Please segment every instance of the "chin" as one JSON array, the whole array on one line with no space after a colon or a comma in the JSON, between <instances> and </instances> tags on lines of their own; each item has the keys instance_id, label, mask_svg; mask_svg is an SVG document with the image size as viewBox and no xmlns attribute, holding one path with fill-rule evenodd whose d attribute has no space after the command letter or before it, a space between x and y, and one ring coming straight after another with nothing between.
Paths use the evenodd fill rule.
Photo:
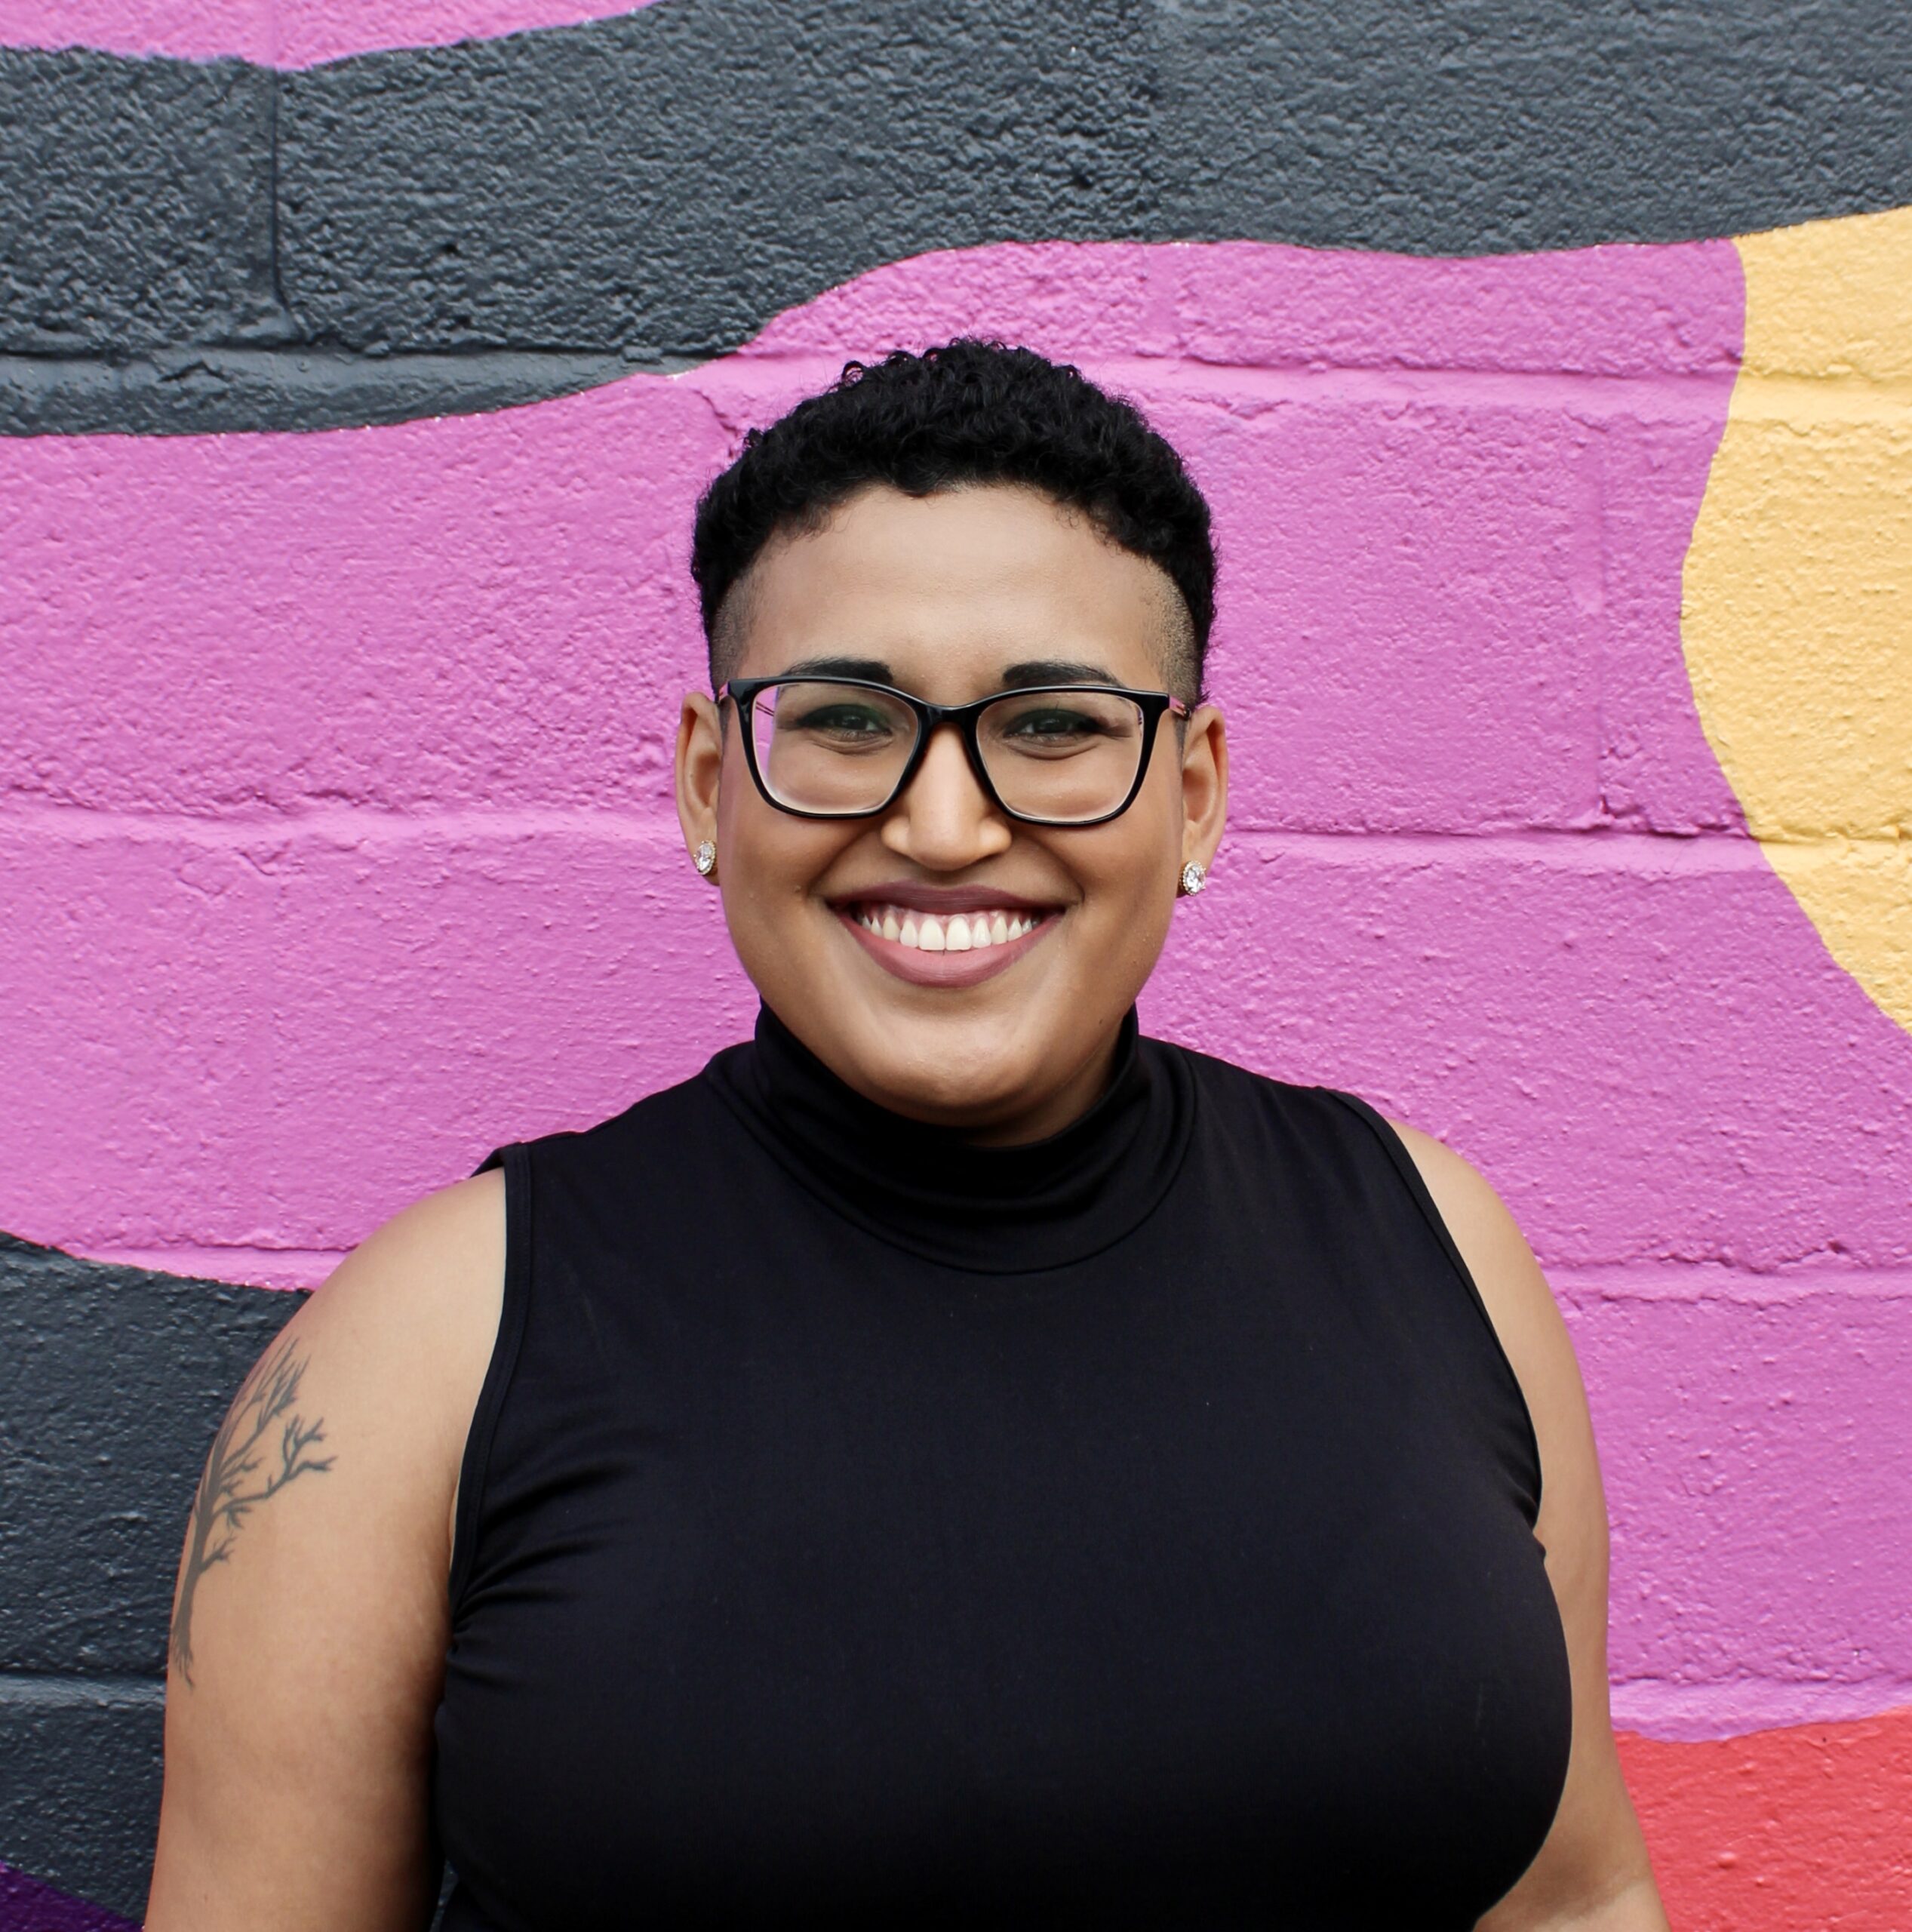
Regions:
<instances>
[{"instance_id":1,"label":"chin","mask_svg":"<svg viewBox=\"0 0 1912 1932\"><path fill-rule=\"evenodd\" d=\"M987 1126L997 1116L1013 1113L1041 1081L1041 1066L1019 1041L1004 1036L1023 1030L998 1015L954 1011L930 1017L918 1012L871 1013L873 1026L857 1026L845 1038L846 1060L837 1070L891 1110L944 1125Z\"/></svg>"}]
</instances>

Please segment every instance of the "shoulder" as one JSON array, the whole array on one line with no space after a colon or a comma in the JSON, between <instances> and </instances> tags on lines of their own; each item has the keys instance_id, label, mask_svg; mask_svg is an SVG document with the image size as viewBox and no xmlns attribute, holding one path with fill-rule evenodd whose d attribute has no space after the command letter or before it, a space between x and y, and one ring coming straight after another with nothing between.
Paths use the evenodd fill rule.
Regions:
<instances>
[{"instance_id":1,"label":"shoulder","mask_svg":"<svg viewBox=\"0 0 1912 1932\"><path fill-rule=\"evenodd\" d=\"M311 1402L324 1404L337 1439L346 1431L362 1446L356 1460L362 1470L383 1462L389 1474L406 1473L408 1527L426 1545L420 1554L440 1573L448 1558L450 1515L466 1437L496 1337L503 1301L506 1238L505 1175L493 1169L422 1198L385 1223L353 1251L300 1310L281 1337L300 1361Z\"/></svg>"},{"instance_id":2,"label":"shoulder","mask_svg":"<svg viewBox=\"0 0 1912 1932\"><path fill-rule=\"evenodd\" d=\"M1566 1342L1564 1327L1534 1254L1496 1191L1471 1163L1439 1140L1403 1122L1386 1121L1406 1152L1471 1275L1514 1368L1532 1403L1535 1385L1544 1387L1552 1359Z\"/></svg>"},{"instance_id":3,"label":"shoulder","mask_svg":"<svg viewBox=\"0 0 1912 1932\"><path fill-rule=\"evenodd\" d=\"M1472 1280L1542 1436L1542 1407L1557 1406L1566 1383L1577 1396L1579 1380L1567 1333L1533 1253L1495 1189L1466 1159L1431 1135L1381 1114L1355 1095L1324 1087L1290 1084L1186 1048L1169 1047L1222 1115L1223 1131L1255 1119L1278 1125L1293 1142L1305 1144L1313 1164L1357 1174L1378 1153L1417 1176Z\"/></svg>"},{"instance_id":4,"label":"shoulder","mask_svg":"<svg viewBox=\"0 0 1912 1932\"><path fill-rule=\"evenodd\" d=\"M1357 1209L1376 1185L1377 1168L1397 1171L1406 1158L1390 1124L1357 1097L1326 1087L1293 1082L1185 1047L1151 1039L1144 1044L1197 1096L1203 1141L1209 1160L1225 1164L1240 1185L1305 1185L1318 1189L1322 1199Z\"/></svg>"},{"instance_id":5,"label":"shoulder","mask_svg":"<svg viewBox=\"0 0 1912 1932\"><path fill-rule=\"evenodd\" d=\"M582 1129L555 1131L504 1149L502 1159L536 1177L534 1187L609 1187L613 1195L623 1194L638 1178L653 1189L672 1186L686 1168L707 1160L736 1137L738 1108L733 1091L741 1078L738 1069L750 1050L747 1044L722 1050L690 1078L644 1096L616 1114Z\"/></svg>"},{"instance_id":6,"label":"shoulder","mask_svg":"<svg viewBox=\"0 0 1912 1932\"><path fill-rule=\"evenodd\" d=\"M1564 1534L1597 1536L1604 1546L1604 1515L1582 1381L1569 1331L1532 1249L1495 1189L1468 1161L1439 1140L1403 1123L1388 1121L1415 1166L1469 1272L1527 1404L1540 1457L1542 1481L1541 1538L1550 1547Z\"/></svg>"},{"instance_id":7,"label":"shoulder","mask_svg":"<svg viewBox=\"0 0 1912 1932\"><path fill-rule=\"evenodd\" d=\"M1290 1124L1305 1131L1320 1131L1325 1123L1339 1128L1354 1112L1348 1097L1324 1088L1293 1083L1182 1044L1145 1037L1142 1048L1161 1067L1188 1082L1225 1128L1253 1120Z\"/></svg>"},{"instance_id":8,"label":"shoulder","mask_svg":"<svg viewBox=\"0 0 1912 1932\"><path fill-rule=\"evenodd\" d=\"M503 1289L506 1239L505 1177L495 1168L426 1196L382 1226L351 1254L303 1308L295 1322L309 1346L360 1362L369 1374L389 1374L395 1360L443 1351L464 1330L494 1321Z\"/></svg>"}]
</instances>

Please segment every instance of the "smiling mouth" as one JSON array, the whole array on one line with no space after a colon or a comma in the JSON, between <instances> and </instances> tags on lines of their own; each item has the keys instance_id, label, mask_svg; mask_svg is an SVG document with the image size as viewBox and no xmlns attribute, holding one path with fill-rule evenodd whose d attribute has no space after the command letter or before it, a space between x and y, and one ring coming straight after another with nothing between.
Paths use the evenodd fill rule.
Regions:
<instances>
[{"instance_id":1,"label":"smiling mouth","mask_svg":"<svg viewBox=\"0 0 1912 1932\"><path fill-rule=\"evenodd\" d=\"M841 909L862 929L893 944L927 954L979 952L1008 945L1030 934L1052 915L1039 909L979 909L939 915L890 903L862 903Z\"/></svg>"},{"instance_id":2,"label":"smiling mouth","mask_svg":"<svg viewBox=\"0 0 1912 1932\"><path fill-rule=\"evenodd\" d=\"M975 986L1007 969L1041 940L1059 922L1063 908L1026 903L951 905L946 900L936 911L874 897L837 903L832 909L865 952L893 977L918 986L954 989Z\"/></svg>"}]
</instances>

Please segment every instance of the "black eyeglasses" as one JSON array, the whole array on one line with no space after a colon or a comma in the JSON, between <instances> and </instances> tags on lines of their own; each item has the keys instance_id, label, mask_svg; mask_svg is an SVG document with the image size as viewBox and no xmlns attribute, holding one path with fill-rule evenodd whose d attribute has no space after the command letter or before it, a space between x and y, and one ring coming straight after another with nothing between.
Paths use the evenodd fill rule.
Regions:
<instances>
[{"instance_id":1,"label":"black eyeglasses","mask_svg":"<svg viewBox=\"0 0 1912 1932\"><path fill-rule=\"evenodd\" d=\"M762 796L774 808L801 817L828 819L865 817L885 811L915 777L934 731L948 724L960 731L972 770L987 798L1008 817L1026 823L1061 826L1093 826L1121 815L1139 794L1161 717L1188 715L1188 706L1167 693L1087 683L1018 688L958 706L938 706L887 685L856 678L798 676L727 681L715 694L736 705L750 772Z\"/></svg>"}]
</instances>

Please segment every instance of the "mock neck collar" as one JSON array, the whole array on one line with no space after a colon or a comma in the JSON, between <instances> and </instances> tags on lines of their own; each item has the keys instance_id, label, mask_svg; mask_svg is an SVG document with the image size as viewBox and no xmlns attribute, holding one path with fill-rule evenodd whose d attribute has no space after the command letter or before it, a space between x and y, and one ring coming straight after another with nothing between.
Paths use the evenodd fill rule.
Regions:
<instances>
[{"instance_id":1,"label":"mock neck collar","mask_svg":"<svg viewBox=\"0 0 1912 1932\"><path fill-rule=\"evenodd\" d=\"M705 1075L773 1157L835 1211L893 1244L929 1259L978 1272L1019 1275L1080 1261L1123 1238L1160 1204L1185 1152L1192 1117L1193 1089L1178 1057L1141 1038L1133 1010L1124 1019L1108 1086L1088 1111L1058 1134L1038 1142L1012 1146L980 1146L953 1131L910 1120L869 1100L844 1083L765 1006L751 1043L728 1049L711 1061Z\"/></svg>"}]
</instances>

